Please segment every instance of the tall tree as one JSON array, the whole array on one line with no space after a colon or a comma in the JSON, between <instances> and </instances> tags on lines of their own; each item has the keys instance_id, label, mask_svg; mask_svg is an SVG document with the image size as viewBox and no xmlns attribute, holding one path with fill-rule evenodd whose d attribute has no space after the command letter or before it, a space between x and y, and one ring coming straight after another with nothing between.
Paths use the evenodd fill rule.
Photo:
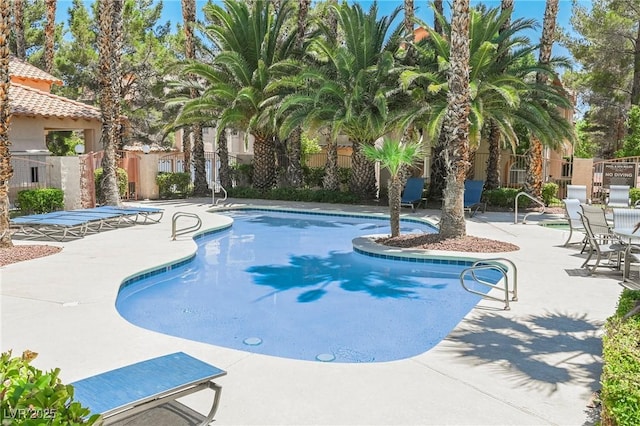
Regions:
<instances>
[{"instance_id":1,"label":"tall tree","mask_svg":"<svg viewBox=\"0 0 640 426\"><path fill-rule=\"evenodd\" d=\"M99 30L98 37L99 59L100 64L98 77L100 89L100 105L102 113L102 138L104 153L102 162L103 176L101 186L105 204L117 206L120 202L117 179L116 148L121 142L122 135L121 124L121 86L122 82L121 67L122 23L122 2L118 0L99 0L98 8L99 12L98 16Z\"/></svg>"},{"instance_id":2,"label":"tall tree","mask_svg":"<svg viewBox=\"0 0 640 426\"><path fill-rule=\"evenodd\" d=\"M44 34L45 38L44 54L43 56L44 70L49 73L53 73L54 61L54 48L56 24L55 20L57 0L45 0L46 12L46 22Z\"/></svg>"},{"instance_id":3,"label":"tall tree","mask_svg":"<svg viewBox=\"0 0 640 426\"><path fill-rule=\"evenodd\" d=\"M489 155L487 161L486 178L484 186L485 190L497 189L500 185L500 177L499 166L501 154L501 133L498 124L495 120L491 119L488 124L489 133L488 140L488 145ZM513 0L501 0L501 11L508 14L509 18L505 20L499 31L502 34L509 28L511 20L511 14L513 10ZM501 40L502 46L498 46L498 51L502 52L502 57L495 58L500 63L506 53L503 48L505 41ZM505 70L495 70L502 73Z\"/></svg>"},{"instance_id":4,"label":"tall tree","mask_svg":"<svg viewBox=\"0 0 640 426\"><path fill-rule=\"evenodd\" d=\"M535 136L530 139L529 148L527 152L527 179L525 185L525 191L537 197L541 197L542 193L543 173L543 146L540 140ZM559 0L546 0L546 2L540 46L539 55L539 63L543 66L548 67L550 62L553 43L555 36L555 31ZM540 85L544 85L548 83L548 77L546 73L538 72L536 75L536 82Z\"/></svg>"},{"instance_id":5,"label":"tall tree","mask_svg":"<svg viewBox=\"0 0 640 426\"><path fill-rule=\"evenodd\" d=\"M445 163L447 168L446 183L443 199L440 227L440 235L446 238L454 238L466 235L466 225L463 208L464 184L469 163L469 115L470 107L469 66L470 48L469 31L470 19L469 0L454 0L452 5L451 38L450 69L448 79L449 90L447 99L448 105L444 120L443 129L447 141L445 153Z\"/></svg>"},{"instance_id":6,"label":"tall tree","mask_svg":"<svg viewBox=\"0 0 640 426\"><path fill-rule=\"evenodd\" d=\"M9 43L10 30L11 26L10 17L10 11L11 9L9 0L0 0L0 247L12 247L12 243L9 222L9 199L8 195L9 181L13 173L11 163L10 142L8 136L8 132L10 116L9 93L10 84L9 65L10 52Z\"/></svg>"},{"instance_id":7,"label":"tall tree","mask_svg":"<svg viewBox=\"0 0 640 426\"><path fill-rule=\"evenodd\" d=\"M433 8L436 13L434 13L434 29L436 33L442 34L443 32L443 28L441 23L440 18L444 16L443 1L444 0L434 0L433 4Z\"/></svg>"},{"instance_id":8,"label":"tall tree","mask_svg":"<svg viewBox=\"0 0 640 426\"><path fill-rule=\"evenodd\" d=\"M295 188L302 186L303 180L301 157L302 147L301 149L302 128L298 125L288 137L289 146L288 177L289 184ZM303 56L303 50L307 36L308 16L311 0L298 0L298 8L296 32L295 49L298 55Z\"/></svg>"},{"instance_id":9,"label":"tall tree","mask_svg":"<svg viewBox=\"0 0 640 426\"><path fill-rule=\"evenodd\" d=\"M406 61L409 65L413 65L415 62L415 51L413 47L414 37L414 23L415 17L414 0L404 0L404 16L403 23L405 32L405 36L407 43Z\"/></svg>"},{"instance_id":10,"label":"tall tree","mask_svg":"<svg viewBox=\"0 0 640 426\"><path fill-rule=\"evenodd\" d=\"M193 160L195 173L194 182L194 195L203 196L208 194L208 185L206 177L202 123L194 123L191 127L191 133L193 140ZM195 0L182 0L182 11L184 27L185 43L185 58L188 60L194 60L196 56L196 48L194 32L194 27L196 23L196 4ZM183 140L183 150L185 153L185 172L190 173L191 171L189 158L191 150L190 140ZM190 87L190 99L196 99L199 95L199 91L194 87Z\"/></svg>"},{"instance_id":11,"label":"tall tree","mask_svg":"<svg viewBox=\"0 0 640 426\"><path fill-rule=\"evenodd\" d=\"M293 11L290 2L284 2L280 8L273 11L271 1L256 0L251 10L244 1L225 0L224 7L211 3L204 6L205 18L209 23L202 32L218 52L212 62L196 61L189 62L182 70L185 75L192 73L198 75L202 90L200 98L185 103L179 122L198 120L205 122L217 120L218 132L231 128L242 130L246 137L254 136L253 186L259 189L273 188L276 180L274 143L276 132L274 108L267 102L278 94L272 91L270 83L279 76L286 75L291 69L283 63L292 56L295 32L285 32L285 24Z\"/></svg>"},{"instance_id":12,"label":"tall tree","mask_svg":"<svg viewBox=\"0 0 640 426\"><path fill-rule=\"evenodd\" d=\"M25 38L24 17L24 0L13 0L13 30L15 35L16 45L16 55L19 59L24 60L26 59L26 42Z\"/></svg>"}]
</instances>

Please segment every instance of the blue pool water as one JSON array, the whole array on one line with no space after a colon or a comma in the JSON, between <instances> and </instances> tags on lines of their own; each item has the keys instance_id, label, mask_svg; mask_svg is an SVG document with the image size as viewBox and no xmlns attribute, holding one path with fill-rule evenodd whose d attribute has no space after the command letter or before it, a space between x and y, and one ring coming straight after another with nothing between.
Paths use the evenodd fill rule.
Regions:
<instances>
[{"instance_id":1,"label":"blue pool water","mask_svg":"<svg viewBox=\"0 0 640 426\"><path fill-rule=\"evenodd\" d=\"M116 304L121 315L132 323L154 331L239 350L295 359L340 362L378 362L402 359L425 352L441 341L478 302L480 298L463 290L458 279L463 265L410 262L377 258L353 252L352 239L364 235L390 233L387 219L247 210L226 213L235 219L232 228L199 239L197 255L193 261L160 274L132 282L121 289ZM402 233L434 232L433 228L423 223L402 221Z\"/></svg>"}]
</instances>

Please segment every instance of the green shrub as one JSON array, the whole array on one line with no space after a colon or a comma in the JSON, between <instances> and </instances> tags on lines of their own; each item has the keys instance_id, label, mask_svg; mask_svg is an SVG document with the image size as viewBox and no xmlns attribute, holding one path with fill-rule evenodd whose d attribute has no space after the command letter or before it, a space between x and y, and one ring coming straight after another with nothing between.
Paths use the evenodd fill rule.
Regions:
<instances>
[{"instance_id":1,"label":"green shrub","mask_svg":"<svg viewBox=\"0 0 640 426\"><path fill-rule=\"evenodd\" d=\"M54 188L45 188L41 189L20 190L17 195L16 203L22 214L45 213L57 210L64 208L64 194L62 190Z\"/></svg>"},{"instance_id":2,"label":"green shrub","mask_svg":"<svg viewBox=\"0 0 640 426\"><path fill-rule=\"evenodd\" d=\"M73 400L74 392L73 386L62 384L58 377L60 370L56 369L46 373L30 365L30 361L36 356L33 352L25 351L21 357L12 357L9 351L0 354L0 383L2 383L0 421L1 425L91 425L97 422L101 416L96 414L89 417L90 411L78 402Z\"/></svg>"},{"instance_id":3,"label":"green shrub","mask_svg":"<svg viewBox=\"0 0 640 426\"><path fill-rule=\"evenodd\" d=\"M630 196L632 205L636 205L635 204L639 199L640 201L640 188L630 188Z\"/></svg>"},{"instance_id":4,"label":"green shrub","mask_svg":"<svg viewBox=\"0 0 640 426\"><path fill-rule=\"evenodd\" d=\"M342 167L338 169L339 183L343 185L348 185L349 182L351 177L352 169L350 168Z\"/></svg>"},{"instance_id":5,"label":"green shrub","mask_svg":"<svg viewBox=\"0 0 640 426\"><path fill-rule=\"evenodd\" d=\"M117 168L117 181L119 194L121 198L125 196L127 192L128 188L128 176L126 171L121 168ZM102 191L102 185L101 185L103 174L103 168L97 168L94 172L94 176L96 199L98 203L104 202L104 197Z\"/></svg>"},{"instance_id":6,"label":"green shrub","mask_svg":"<svg viewBox=\"0 0 640 426\"><path fill-rule=\"evenodd\" d=\"M492 190L484 191L483 198L487 203L488 205L507 208L514 207L516 196L523 190L512 188L500 188ZM525 196L521 196L518 200L518 208L525 208L531 206L531 200Z\"/></svg>"},{"instance_id":7,"label":"green shrub","mask_svg":"<svg viewBox=\"0 0 640 426\"><path fill-rule=\"evenodd\" d=\"M325 167L309 167L305 165L303 167L303 177L305 186L310 187L322 187L323 183L323 179L325 175Z\"/></svg>"},{"instance_id":8,"label":"green shrub","mask_svg":"<svg viewBox=\"0 0 640 426\"><path fill-rule=\"evenodd\" d=\"M545 205L548 206L554 203L557 198L558 190L559 188L557 184L552 182L548 182L542 185L542 198Z\"/></svg>"},{"instance_id":9,"label":"green shrub","mask_svg":"<svg viewBox=\"0 0 640 426\"><path fill-rule=\"evenodd\" d=\"M159 189L159 194L161 198L186 198L192 193L193 187L190 174L185 172L171 173L162 172L157 175L156 179Z\"/></svg>"},{"instance_id":10,"label":"green shrub","mask_svg":"<svg viewBox=\"0 0 640 426\"><path fill-rule=\"evenodd\" d=\"M236 163L232 167L231 171L233 180L235 181L237 186L246 187L251 186L252 182L253 174L253 165L251 164Z\"/></svg>"},{"instance_id":11,"label":"green shrub","mask_svg":"<svg viewBox=\"0 0 640 426\"><path fill-rule=\"evenodd\" d=\"M601 378L602 424L607 425L630 426L640 424L640 315L631 316L628 320L623 320L624 315L632 309L640 298L640 291L633 291L625 289L621 295L615 315L609 318L605 327L605 334L603 338L603 370Z\"/></svg>"}]
</instances>

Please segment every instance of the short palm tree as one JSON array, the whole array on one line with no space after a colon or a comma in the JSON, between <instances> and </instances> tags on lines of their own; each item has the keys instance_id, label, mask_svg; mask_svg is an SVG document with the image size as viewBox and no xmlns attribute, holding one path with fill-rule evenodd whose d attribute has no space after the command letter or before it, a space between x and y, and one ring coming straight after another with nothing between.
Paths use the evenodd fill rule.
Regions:
<instances>
[{"instance_id":1,"label":"short palm tree","mask_svg":"<svg viewBox=\"0 0 640 426\"><path fill-rule=\"evenodd\" d=\"M381 167L388 170L390 174L390 181L388 187L389 209L391 232L392 238L400 235L400 220L401 198L403 169L407 166L413 165L417 161L423 157L422 146L417 143L401 143L400 141L388 138L384 138L382 145L378 147L371 145L363 146L363 152L366 157L371 160L380 162Z\"/></svg>"}]
</instances>

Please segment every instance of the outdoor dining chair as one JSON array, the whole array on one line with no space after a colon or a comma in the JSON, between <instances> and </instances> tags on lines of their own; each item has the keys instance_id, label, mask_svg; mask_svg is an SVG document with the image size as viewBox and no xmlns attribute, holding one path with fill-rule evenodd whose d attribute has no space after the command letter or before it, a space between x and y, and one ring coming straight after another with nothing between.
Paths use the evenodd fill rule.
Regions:
<instances>
[{"instance_id":1,"label":"outdoor dining chair","mask_svg":"<svg viewBox=\"0 0 640 426\"><path fill-rule=\"evenodd\" d=\"M630 185L610 185L609 194L606 200L606 208L628 208L631 206L630 195Z\"/></svg>"},{"instance_id":2,"label":"outdoor dining chair","mask_svg":"<svg viewBox=\"0 0 640 426\"><path fill-rule=\"evenodd\" d=\"M586 268L591 274L599 267L606 267L619 269L621 261L627 249L627 245L618 238L612 230L606 218L604 210L599 207L587 205L581 205L582 210L581 215L589 246L589 251L587 257L581 267ZM608 261L606 264L601 264L602 260L606 257ZM595 254L595 262L591 264L589 262ZM615 261L611 260L615 254Z\"/></svg>"}]
</instances>

